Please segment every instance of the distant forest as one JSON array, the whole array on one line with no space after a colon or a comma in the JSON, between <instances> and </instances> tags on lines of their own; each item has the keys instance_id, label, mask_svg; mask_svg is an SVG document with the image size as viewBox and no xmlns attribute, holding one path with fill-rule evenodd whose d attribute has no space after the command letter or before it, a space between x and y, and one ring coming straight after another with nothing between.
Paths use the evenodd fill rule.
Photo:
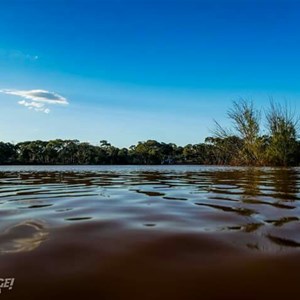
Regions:
<instances>
[{"instance_id":1,"label":"distant forest","mask_svg":"<svg viewBox=\"0 0 300 300\"><path fill-rule=\"evenodd\" d=\"M204 143L186 145L182 147L172 143L165 143L152 140L141 142L128 148L117 148L105 140L100 141L99 145L94 145L76 140L71 140L27 141L16 144L0 142L0 164L51 164L90 165L137 164L143 165L166 164L190 164L213 165L254 166L298 166L300 162L300 142L298 138L298 116L287 107L270 101L270 107L262 112L254 107L252 102L241 100L233 103L232 108L228 110L227 115L231 121L232 127L228 129L223 127L215 120L215 126L212 130L212 136L206 138Z\"/></svg>"}]
</instances>

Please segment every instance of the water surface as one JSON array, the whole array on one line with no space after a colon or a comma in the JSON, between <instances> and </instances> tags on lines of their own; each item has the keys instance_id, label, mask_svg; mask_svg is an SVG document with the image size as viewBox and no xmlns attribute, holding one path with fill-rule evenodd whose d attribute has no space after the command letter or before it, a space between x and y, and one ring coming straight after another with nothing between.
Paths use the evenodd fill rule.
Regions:
<instances>
[{"instance_id":1,"label":"water surface","mask_svg":"<svg viewBox=\"0 0 300 300\"><path fill-rule=\"evenodd\" d=\"M299 169L207 167L183 166L9 166L0 168L0 277L16 277L15 288L4 293L7 298L18 299L22 296L31 299L59 297L113 299L211 299L224 299L225 292L229 299L247 299L293 295L295 289L292 284L300 267L300 240Z\"/></svg>"}]
</instances>

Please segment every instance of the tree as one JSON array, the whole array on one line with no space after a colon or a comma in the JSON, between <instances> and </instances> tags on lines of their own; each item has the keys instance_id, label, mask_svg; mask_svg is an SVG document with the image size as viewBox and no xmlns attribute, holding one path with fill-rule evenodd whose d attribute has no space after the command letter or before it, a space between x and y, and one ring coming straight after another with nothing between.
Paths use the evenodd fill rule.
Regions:
<instances>
[{"instance_id":1,"label":"tree","mask_svg":"<svg viewBox=\"0 0 300 300\"><path fill-rule=\"evenodd\" d=\"M222 137L209 137L205 139L206 144L211 147L207 148L207 152L206 156L210 158L208 161L206 157L206 162L219 165L240 165L240 154L243 148L243 141L239 137L232 135Z\"/></svg>"},{"instance_id":2,"label":"tree","mask_svg":"<svg viewBox=\"0 0 300 300\"><path fill-rule=\"evenodd\" d=\"M14 162L16 158L16 150L13 144L9 143L6 143L0 142L0 164L6 164Z\"/></svg>"},{"instance_id":3,"label":"tree","mask_svg":"<svg viewBox=\"0 0 300 300\"><path fill-rule=\"evenodd\" d=\"M286 166L292 164L296 161L296 155L298 146L297 142L297 138L298 118L288 109L287 105L283 106L277 103L271 102L270 107L266 114L268 130L270 135L270 139L269 144L267 150L267 155L269 160L272 164Z\"/></svg>"},{"instance_id":4,"label":"tree","mask_svg":"<svg viewBox=\"0 0 300 300\"><path fill-rule=\"evenodd\" d=\"M242 163L246 164L257 165L261 165L264 160L262 153L263 144L260 135L260 125L261 115L259 111L254 108L253 102L248 102L242 98L240 101L233 103L233 107L228 111L228 116L232 121L238 137L243 141L243 146L239 154L241 159Z\"/></svg>"}]
</instances>

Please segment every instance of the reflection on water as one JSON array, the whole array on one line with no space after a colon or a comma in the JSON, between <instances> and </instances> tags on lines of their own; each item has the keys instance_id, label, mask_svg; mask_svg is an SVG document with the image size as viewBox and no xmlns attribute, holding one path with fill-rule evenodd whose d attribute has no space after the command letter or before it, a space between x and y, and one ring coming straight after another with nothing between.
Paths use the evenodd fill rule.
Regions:
<instances>
[{"instance_id":1,"label":"reflection on water","mask_svg":"<svg viewBox=\"0 0 300 300\"><path fill-rule=\"evenodd\" d=\"M241 168L189 167L184 166L172 167L163 166L161 167L7 167L2 167L0 174L1 232L1 253L35 250L45 238L47 230L69 226L73 224L91 222L97 226L97 222L106 221L118 223L127 231L145 228L145 234L151 234L149 230L165 232L203 232L227 234L227 238L232 244L252 249L251 245L255 243L255 249L263 251L280 251L300 246L299 225L300 208L299 201L299 169ZM46 229L43 224L48 224ZM117 236L118 232L113 233Z\"/></svg>"},{"instance_id":2,"label":"reflection on water","mask_svg":"<svg viewBox=\"0 0 300 300\"><path fill-rule=\"evenodd\" d=\"M3 232L0 238L0 253L3 254L23 252L31 251L38 247L46 238L48 234L45 229L45 227L43 223L36 220L26 220L28 221L23 221L10 227Z\"/></svg>"}]
</instances>

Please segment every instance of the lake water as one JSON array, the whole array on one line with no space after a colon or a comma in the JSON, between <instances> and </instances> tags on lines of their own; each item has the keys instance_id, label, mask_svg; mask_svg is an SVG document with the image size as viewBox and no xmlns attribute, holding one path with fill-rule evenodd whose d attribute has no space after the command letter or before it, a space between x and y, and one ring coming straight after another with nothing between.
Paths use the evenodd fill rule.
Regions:
<instances>
[{"instance_id":1,"label":"lake water","mask_svg":"<svg viewBox=\"0 0 300 300\"><path fill-rule=\"evenodd\" d=\"M0 174L0 278L15 278L13 290L3 289L1 296L10 299L138 299L257 299L294 297L297 290L298 275L300 268L300 169L208 167L201 166L1 166Z\"/></svg>"}]
</instances>

